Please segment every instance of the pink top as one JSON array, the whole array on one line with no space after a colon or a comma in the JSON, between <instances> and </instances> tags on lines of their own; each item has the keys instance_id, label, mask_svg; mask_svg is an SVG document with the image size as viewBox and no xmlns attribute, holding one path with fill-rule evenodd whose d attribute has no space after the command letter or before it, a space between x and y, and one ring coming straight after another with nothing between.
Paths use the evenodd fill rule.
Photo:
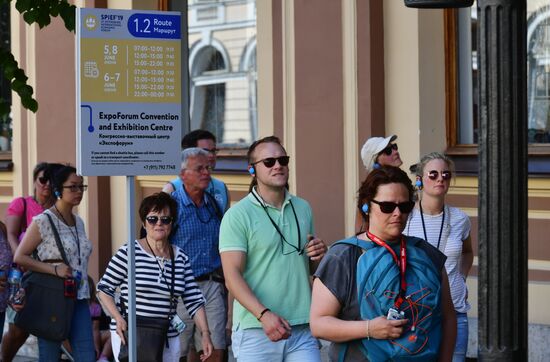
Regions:
<instances>
[{"instance_id":1,"label":"pink top","mask_svg":"<svg viewBox=\"0 0 550 362\"><path fill-rule=\"evenodd\" d=\"M43 207L38 203L35 200L32 196L25 197L26 203L26 224L22 222L21 227L22 229L18 239L20 241L23 237L26 230L32 221L33 217L40 214L44 211ZM24 209L24 203L22 197L16 198L10 203L6 212L6 215L9 216L15 215L16 216L23 217Z\"/></svg>"}]
</instances>

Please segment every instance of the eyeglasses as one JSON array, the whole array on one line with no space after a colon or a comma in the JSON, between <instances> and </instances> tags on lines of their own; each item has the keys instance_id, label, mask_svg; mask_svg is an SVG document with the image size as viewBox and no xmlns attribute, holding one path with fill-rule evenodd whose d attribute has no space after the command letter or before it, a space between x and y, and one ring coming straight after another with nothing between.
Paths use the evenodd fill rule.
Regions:
<instances>
[{"instance_id":1,"label":"eyeglasses","mask_svg":"<svg viewBox=\"0 0 550 362\"><path fill-rule=\"evenodd\" d=\"M46 177L42 176L37 178L40 184L45 185L49 182L49 179Z\"/></svg>"},{"instance_id":2,"label":"eyeglasses","mask_svg":"<svg viewBox=\"0 0 550 362\"><path fill-rule=\"evenodd\" d=\"M163 226L164 225L168 225L172 223L173 219L172 217L168 216L162 216L159 218L158 216L148 216L144 219L151 225L156 225L160 218L160 221Z\"/></svg>"},{"instance_id":3,"label":"eyeglasses","mask_svg":"<svg viewBox=\"0 0 550 362\"><path fill-rule=\"evenodd\" d=\"M69 186L62 186L63 189L68 189L72 192L76 192L80 191L83 192L87 190L88 186L89 185L71 185Z\"/></svg>"},{"instance_id":4,"label":"eyeglasses","mask_svg":"<svg viewBox=\"0 0 550 362\"><path fill-rule=\"evenodd\" d=\"M205 151L213 155L216 155L218 151L218 149L216 148L211 149L205 148L201 148Z\"/></svg>"},{"instance_id":5,"label":"eyeglasses","mask_svg":"<svg viewBox=\"0 0 550 362\"><path fill-rule=\"evenodd\" d=\"M436 170L432 170L428 172L428 178L432 180L437 180L439 176L439 172ZM441 178L446 181L447 180L451 179L452 175L453 174L449 171L441 171Z\"/></svg>"},{"instance_id":6,"label":"eyeglasses","mask_svg":"<svg viewBox=\"0 0 550 362\"><path fill-rule=\"evenodd\" d=\"M400 203L389 202L372 200L372 202L379 205L380 209L383 213L389 214L393 213L396 207L399 208L400 213L406 214L410 213L414 207L414 202L412 201L408 201Z\"/></svg>"},{"instance_id":7,"label":"eyeglasses","mask_svg":"<svg viewBox=\"0 0 550 362\"><path fill-rule=\"evenodd\" d=\"M261 162L263 162L264 166L268 168L272 168L275 164L277 162L282 166L288 166L290 157L288 156L279 156L281 157L273 158L275 157L270 157L260 160L256 162L252 163L252 165L255 165Z\"/></svg>"},{"instance_id":8,"label":"eyeglasses","mask_svg":"<svg viewBox=\"0 0 550 362\"><path fill-rule=\"evenodd\" d=\"M207 172L209 173L212 172L213 169L212 166L208 165L204 166L199 166L193 169L189 168L188 170L198 173Z\"/></svg>"},{"instance_id":9,"label":"eyeglasses","mask_svg":"<svg viewBox=\"0 0 550 362\"><path fill-rule=\"evenodd\" d=\"M398 145L396 144L391 144L389 145L381 151L380 150L379 155L382 154L388 155L388 156L392 154L393 150L397 151L398 149Z\"/></svg>"}]
</instances>

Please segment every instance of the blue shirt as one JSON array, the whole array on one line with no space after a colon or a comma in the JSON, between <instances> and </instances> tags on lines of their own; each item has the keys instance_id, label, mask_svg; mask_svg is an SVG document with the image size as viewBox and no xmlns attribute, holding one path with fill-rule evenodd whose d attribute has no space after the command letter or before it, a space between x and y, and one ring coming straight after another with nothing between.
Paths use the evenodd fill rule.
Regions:
<instances>
[{"instance_id":1,"label":"blue shirt","mask_svg":"<svg viewBox=\"0 0 550 362\"><path fill-rule=\"evenodd\" d=\"M218 250L220 221L219 217L209 198L205 194L199 208L195 205L183 187L180 187L170 195L178 204L177 228L170 240L172 244L178 246L188 256L194 276L197 277L215 270L221 266L221 261Z\"/></svg>"},{"instance_id":2,"label":"blue shirt","mask_svg":"<svg viewBox=\"0 0 550 362\"><path fill-rule=\"evenodd\" d=\"M227 187L224 182L218 179L212 177L210 182L206 190L210 195L212 195L219 205L219 209L222 214L228 209L229 205L229 200ZM179 190L183 185L182 179L179 177L170 182L175 190Z\"/></svg>"}]
</instances>

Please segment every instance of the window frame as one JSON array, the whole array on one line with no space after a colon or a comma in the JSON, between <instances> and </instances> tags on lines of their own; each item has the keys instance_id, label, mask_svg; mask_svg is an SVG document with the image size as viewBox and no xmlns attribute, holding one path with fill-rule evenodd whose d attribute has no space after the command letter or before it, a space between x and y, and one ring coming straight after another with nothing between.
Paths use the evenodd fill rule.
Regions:
<instances>
[{"instance_id":1,"label":"window frame","mask_svg":"<svg viewBox=\"0 0 550 362\"><path fill-rule=\"evenodd\" d=\"M445 97L446 139L447 147L445 152L455 161L456 165L457 173L465 175L477 175L478 171L478 144L460 144L458 141L459 115L458 84L458 60L457 56L458 42L458 9L445 9L443 13L444 19L445 83ZM550 144L528 144L528 170L530 176L543 175L550 175Z\"/></svg>"}]
</instances>

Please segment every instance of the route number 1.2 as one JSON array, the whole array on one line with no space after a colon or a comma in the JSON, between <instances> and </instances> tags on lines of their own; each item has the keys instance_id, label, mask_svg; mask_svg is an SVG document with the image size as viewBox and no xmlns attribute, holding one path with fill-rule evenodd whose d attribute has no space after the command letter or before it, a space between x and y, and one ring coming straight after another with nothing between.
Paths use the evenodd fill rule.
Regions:
<instances>
[{"instance_id":1,"label":"route number 1.2","mask_svg":"<svg viewBox=\"0 0 550 362\"><path fill-rule=\"evenodd\" d=\"M146 18L142 20L142 27L140 28L139 20L137 17L135 20L134 18L135 27L135 31L138 32L147 33L151 33L151 30L148 28L150 28L151 20Z\"/></svg>"}]
</instances>

